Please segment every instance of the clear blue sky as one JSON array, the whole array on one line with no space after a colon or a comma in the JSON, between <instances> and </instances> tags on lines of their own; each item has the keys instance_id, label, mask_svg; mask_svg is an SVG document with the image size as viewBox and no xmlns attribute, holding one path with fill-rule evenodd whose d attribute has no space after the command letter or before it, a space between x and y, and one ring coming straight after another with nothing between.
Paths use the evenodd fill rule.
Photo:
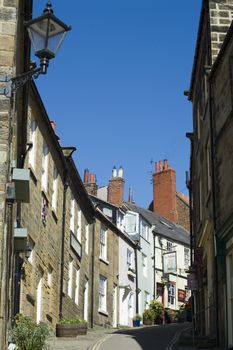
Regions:
<instances>
[{"instance_id":1,"label":"clear blue sky","mask_svg":"<svg viewBox=\"0 0 233 350\"><path fill-rule=\"evenodd\" d=\"M192 131L191 112L191 105L183 95L183 90L189 88L201 4L201 0L181 0L175 1L153 0L80 0L61 1L52 1L55 14L72 27L56 58L50 62L48 74L39 78L37 84L49 116L53 120L57 123L57 130L63 146L76 146L77 150L74 156L77 167L82 178L85 167L96 174L99 187L107 184L113 166L123 166L125 181L125 198L128 199L128 187L132 186L134 199L138 205L147 207L152 198L151 171L154 171L154 162L166 158L177 174L177 190L186 192L185 185L185 171L189 169L189 143L185 136L186 131ZM34 16L41 14L46 1L34 0Z\"/></svg>"}]
</instances>

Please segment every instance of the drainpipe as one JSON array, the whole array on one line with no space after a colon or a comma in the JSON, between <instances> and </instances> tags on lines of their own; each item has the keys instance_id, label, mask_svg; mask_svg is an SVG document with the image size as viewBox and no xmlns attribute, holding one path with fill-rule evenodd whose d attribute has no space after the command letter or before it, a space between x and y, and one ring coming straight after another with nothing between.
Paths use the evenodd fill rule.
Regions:
<instances>
[{"instance_id":1,"label":"drainpipe","mask_svg":"<svg viewBox=\"0 0 233 350\"><path fill-rule=\"evenodd\" d=\"M216 205L216 170L215 166L216 156L215 151L214 128L213 105L213 96L212 85L210 79L208 79L208 87L209 109L209 115L210 137L211 159L211 164L212 180L211 184L212 188L212 200L213 222L214 237L215 255L215 292L216 302L215 300L216 308L216 346L219 346L219 321L218 308L219 304L218 281L218 248L217 244L218 238L216 233L217 231ZM210 19L209 3L210 2L206 1L206 6L207 28L206 34L207 36L207 45L208 63L209 68L212 66L211 45Z\"/></svg>"},{"instance_id":2,"label":"drainpipe","mask_svg":"<svg viewBox=\"0 0 233 350\"><path fill-rule=\"evenodd\" d=\"M139 306L138 297L139 293L138 286L138 265L137 256L139 241L136 245L135 250L134 248L135 256L135 266L136 282L136 314L140 313L139 312Z\"/></svg>"},{"instance_id":3,"label":"drainpipe","mask_svg":"<svg viewBox=\"0 0 233 350\"><path fill-rule=\"evenodd\" d=\"M91 328L95 327L94 326L94 272L95 260L94 262L95 254L95 218L93 218L92 227L92 257L91 276Z\"/></svg>"},{"instance_id":4,"label":"drainpipe","mask_svg":"<svg viewBox=\"0 0 233 350\"><path fill-rule=\"evenodd\" d=\"M155 234L153 231L153 260L154 264L153 273L153 281L154 279L153 288L153 298L155 301L156 297L155 293L156 287L155 288L156 279L155 264L155 250L156 252L155 247Z\"/></svg>"},{"instance_id":5,"label":"drainpipe","mask_svg":"<svg viewBox=\"0 0 233 350\"><path fill-rule=\"evenodd\" d=\"M192 170L193 150L193 144L194 136L193 132L191 133L187 133L186 136L189 139L190 143L191 154L190 157L190 173L186 172L186 186L188 190L189 194L189 208L190 228L190 265L192 271L194 259L194 250L196 245L194 241L193 230L193 203L192 182L192 176L193 178ZM197 307L193 304L195 303L195 297L193 289L191 292L192 308L193 328L193 340L196 329L196 322L195 307ZM193 343L194 345L194 340Z\"/></svg>"},{"instance_id":6,"label":"drainpipe","mask_svg":"<svg viewBox=\"0 0 233 350\"><path fill-rule=\"evenodd\" d=\"M63 289L64 269L64 260L65 240L65 234L66 214L66 203L68 184L68 170L66 165L65 172L64 184L63 193L63 204L62 219L62 223L61 242L61 254L60 273L60 284L59 303L59 320L61 320L63 316Z\"/></svg>"}]
</instances>

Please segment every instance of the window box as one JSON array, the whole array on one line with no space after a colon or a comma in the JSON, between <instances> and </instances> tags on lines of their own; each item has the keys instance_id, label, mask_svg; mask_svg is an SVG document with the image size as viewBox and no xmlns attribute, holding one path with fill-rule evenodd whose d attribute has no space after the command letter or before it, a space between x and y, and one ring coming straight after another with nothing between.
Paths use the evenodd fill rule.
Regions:
<instances>
[{"instance_id":1,"label":"window box","mask_svg":"<svg viewBox=\"0 0 233 350\"><path fill-rule=\"evenodd\" d=\"M79 335L86 335L87 333L87 323L83 323L73 324L66 323L62 324L57 324L56 327L56 336L59 337L76 337Z\"/></svg>"},{"instance_id":2,"label":"window box","mask_svg":"<svg viewBox=\"0 0 233 350\"><path fill-rule=\"evenodd\" d=\"M13 169L12 180L15 184L15 200L18 202L29 203L30 199L29 181L30 179L30 170L28 169L23 169L15 168Z\"/></svg>"}]
</instances>

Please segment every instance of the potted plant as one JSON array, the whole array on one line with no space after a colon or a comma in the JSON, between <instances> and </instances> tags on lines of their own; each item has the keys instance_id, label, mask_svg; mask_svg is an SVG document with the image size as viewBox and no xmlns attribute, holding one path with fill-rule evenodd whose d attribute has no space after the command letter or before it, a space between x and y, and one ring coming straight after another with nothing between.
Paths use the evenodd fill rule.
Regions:
<instances>
[{"instance_id":1,"label":"potted plant","mask_svg":"<svg viewBox=\"0 0 233 350\"><path fill-rule=\"evenodd\" d=\"M18 350L41 350L45 349L45 342L49 335L49 331L47 325L43 323L36 324L30 317L25 316L21 314L17 314L14 320L15 322L11 333L11 337L13 342L16 346Z\"/></svg>"},{"instance_id":2,"label":"potted plant","mask_svg":"<svg viewBox=\"0 0 233 350\"><path fill-rule=\"evenodd\" d=\"M142 318L141 315L137 314L133 317L133 327L140 327L140 322Z\"/></svg>"},{"instance_id":3,"label":"potted plant","mask_svg":"<svg viewBox=\"0 0 233 350\"><path fill-rule=\"evenodd\" d=\"M143 316L143 324L146 325L152 325L153 323L154 317L154 313L152 309L146 309L145 311L144 309Z\"/></svg>"},{"instance_id":4,"label":"potted plant","mask_svg":"<svg viewBox=\"0 0 233 350\"><path fill-rule=\"evenodd\" d=\"M156 300L152 300L149 305L150 309L153 310L154 316L154 320L155 324L161 324L163 321L164 307L162 303Z\"/></svg>"},{"instance_id":5,"label":"potted plant","mask_svg":"<svg viewBox=\"0 0 233 350\"><path fill-rule=\"evenodd\" d=\"M76 337L79 335L85 335L87 332L87 322L83 320L77 319L61 319L56 326L56 336L59 337Z\"/></svg>"}]
</instances>

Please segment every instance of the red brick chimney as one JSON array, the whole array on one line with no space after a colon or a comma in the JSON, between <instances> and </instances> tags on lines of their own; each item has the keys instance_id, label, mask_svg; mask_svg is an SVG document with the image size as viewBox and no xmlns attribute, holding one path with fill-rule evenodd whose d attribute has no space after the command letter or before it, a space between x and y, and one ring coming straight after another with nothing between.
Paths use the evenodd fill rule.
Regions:
<instances>
[{"instance_id":1,"label":"red brick chimney","mask_svg":"<svg viewBox=\"0 0 233 350\"><path fill-rule=\"evenodd\" d=\"M175 170L169 167L167 160L164 160L164 163L161 161L155 163L155 172L153 175L153 211L163 216L172 221L178 222L178 217L176 199L176 174Z\"/></svg>"},{"instance_id":2,"label":"red brick chimney","mask_svg":"<svg viewBox=\"0 0 233 350\"><path fill-rule=\"evenodd\" d=\"M92 195L97 196L97 187L98 189L96 182L95 174L93 173L90 174L90 177L89 175L89 171L90 170L86 169L84 171L84 185L88 193Z\"/></svg>"},{"instance_id":3,"label":"red brick chimney","mask_svg":"<svg viewBox=\"0 0 233 350\"><path fill-rule=\"evenodd\" d=\"M124 184L125 182L123 178L123 169L124 168L120 167L117 173L117 169L114 167L112 171L112 177L109 181L108 192L108 202L109 202L115 205L121 205L123 201L124 193Z\"/></svg>"}]
</instances>

